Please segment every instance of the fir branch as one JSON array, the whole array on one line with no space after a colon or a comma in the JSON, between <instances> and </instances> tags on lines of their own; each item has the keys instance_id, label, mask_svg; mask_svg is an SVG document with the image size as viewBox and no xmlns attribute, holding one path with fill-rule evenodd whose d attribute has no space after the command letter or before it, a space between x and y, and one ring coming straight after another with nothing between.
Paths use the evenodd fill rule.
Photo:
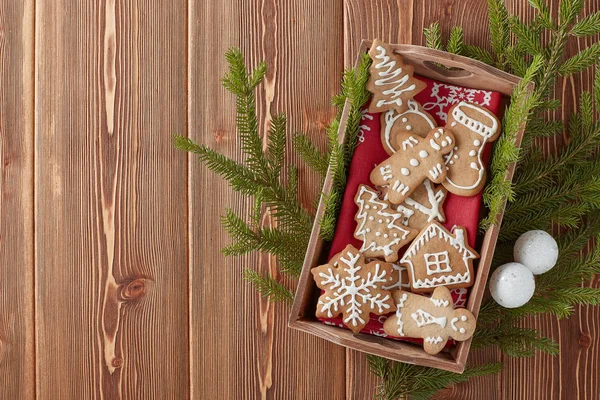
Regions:
<instances>
[{"instance_id":1,"label":"fir branch","mask_svg":"<svg viewBox=\"0 0 600 400\"><path fill-rule=\"evenodd\" d=\"M439 22L435 21L437 22L432 23L429 27L424 29L424 35L426 39L426 47L441 50L443 49L443 47Z\"/></svg>"},{"instance_id":2,"label":"fir branch","mask_svg":"<svg viewBox=\"0 0 600 400\"><path fill-rule=\"evenodd\" d=\"M479 323L473 337L472 345L474 349L492 346L496 346L505 354L512 357L534 357L537 351L552 355L557 355L559 351L558 344L551 339L541 336L537 330L529 328L525 328L515 325L516 320L510 319L497 325L483 326Z\"/></svg>"},{"instance_id":3,"label":"fir branch","mask_svg":"<svg viewBox=\"0 0 600 400\"><path fill-rule=\"evenodd\" d=\"M597 42L586 48L574 56L566 60L561 66L559 70L561 75L571 75L579 72L593 65L597 61L600 56L600 42Z\"/></svg>"},{"instance_id":4,"label":"fir branch","mask_svg":"<svg viewBox=\"0 0 600 400\"><path fill-rule=\"evenodd\" d=\"M559 24L562 26L567 26L572 23L582 9L584 4L584 0L561 0L559 7Z\"/></svg>"},{"instance_id":5,"label":"fir branch","mask_svg":"<svg viewBox=\"0 0 600 400\"><path fill-rule=\"evenodd\" d=\"M283 114L278 114L271 120L268 138L267 157L271 175L274 180L278 178L283 165L286 145L286 116Z\"/></svg>"},{"instance_id":6,"label":"fir branch","mask_svg":"<svg viewBox=\"0 0 600 400\"><path fill-rule=\"evenodd\" d=\"M537 55L542 54L542 47L539 34L536 30L526 25L520 21L518 17L509 17L510 28L513 33L517 39L517 45L524 51L530 54Z\"/></svg>"},{"instance_id":7,"label":"fir branch","mask_svg":"<svg viewBox=\"0 0 600 400\"><path fill-rule=\"evenodd\" d=\"M545 0L528 0L529 4L533 7L538 11L538 15L543 27L547 29L556 29L556 24L552 21L549 8Z\"/></svg>"},{"instance_id":8,"label":"fir branch","mask_svg":"<svg viewBox=\"0 0 600 400\"><path fill-rule=\"evenodd\" d=\"M488 13L490 37L493 51L496 57L495 67L502 68L504 64L504 59L503 55L509 46L510 40L510 30L508 22L509 18L508 12L502 0L488 0Z\"/></svg>"},{"instance_id":9,"label":"fir branch","mask_svg":"<svg viewBox=\"0 0 600 400\"><path fill-rule=\"evenodd\" d=\"M490 65L494 65L494 58L490 52L478 46L471 45L465 44L463 50L464 55L471 58L478 60Z\"/></svg>"},{"instance_id":10,"label":"fir branch","mask_svg":"<svg viewBox=\"0 0 600 400\"><path fill-rule=\"evenodd\" d=\"M573 25L573 26L569 34L580 37L587 36L591 36L600 33L600 11L583 18Z\"/></svg>"},{"instance_id":11,"label":"fir branch","mask_svg":"<svg viewBox=\"0 0 600 400\"><path fill-rule=\"evenodd\" d=\"M329 165L329 158L327 154L323 154L313 143L308 136L301 134L296 134L294 137L294 148L295 150L306 164L323 178L326 176Z\"/></svg>"},{"instance_id":12,"label":"fir branch","mask_svg":"<svg viewBox=\"0 0 600 400\"><path fill-rule=\"evenodd\" d=\"M254 288L265 298L272 302L282 302L289 305L293 302L294 296L292 292L272 277L268 275L263 276L254 270L250 269L245 269L243 272L243 276L245 280L253 284Z\"/></svg>"},{"instance_id":13,"label":"fir branch","mask_svg":"<svg viewBox=\"0 0 600 400\"><path fill-rule=\"evenodd\" d=\"M448 386L463 382L475 377L484 376L497 373L502 369L501 364L495 363L476 366L467 366L463 374L458 374L442 370L389 361L380 357L369 355L367 358L371 372L381 379L377 390L376 399L387 400L394 400L409 396L413 400L425 400L430 398L438 391Z\"/></svg>"},{"instance_id":14,"label":"fir branch","mask_svg":"<svg viewBox=\"0 0 600 400\"><path fill-rule=\"evenodd\" d=\"M452 53L460 55L464 54L464 33L462 28L456 26L452 28L446 47L446 51Z\"/></svg>"}]
</instances>

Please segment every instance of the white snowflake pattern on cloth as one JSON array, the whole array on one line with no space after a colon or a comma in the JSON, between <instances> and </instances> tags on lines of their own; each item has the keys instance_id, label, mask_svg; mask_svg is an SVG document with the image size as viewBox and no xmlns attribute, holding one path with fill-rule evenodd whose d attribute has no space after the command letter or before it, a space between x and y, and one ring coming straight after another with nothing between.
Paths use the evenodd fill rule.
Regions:
<instances>
[{"instance_id":1,"label":"white snowflake pattern on cloth","mask_svg":"<svg viewBox=\"0 0 600 400\"><path fill-rule=\"evenodd\" d=\"M362 124L359 127L359 131L358 136L357 138L359 143L361 143L365 141L365 134L367 131L371 131L371 127L367 126L369 125ZM365 120L373 120L374 116L372 114L368 113L367 109L363 109L362 112L361 118L361 122Z\"/></svg>"},{"instance_id":2,"label":"white snowflake pattern on cloth","mask_svg":"<svg viewBox=\"0 0 600 400\"><path fill-rule=\"evenodd\" d=\"M430 95L433 100L423 104L423 108L430 113L434 113L442 120L447 122L447 114L443 111L447 106L456 104L462 101L472 102L481 106L490 106L492 91L464 88L447 84L434 82ZM484 95L480 101L477 97L479 95Z\"/></svg>"},{"instance_id":3,"label":"white snowflake pattern on cloth","mask_svg":"<svg viewBox=\"0 0 600 400\"><path fill-rule=\"evenodd\" d=\"M341 279L339 274L334 273L333 268L328 268L327 273L319 273L319 276L323 279L320 286L324 287L329 286L330 289L335 289L332 297L326 296L324 300L320 300L318 304L322 305L321 312L327 311L329 319L333 317L332 308L336 313L341 306L349 306L345 313L348 316L342 321L346 324L351 324L356 327L367 323L361 316L362 312L361 308L363 304L367 304L374 310L377 306L378 313L383 313L385 309L391 308L387 302L391 297L388 295L383 296L379 293L374 296L370 293L371 289L376 290L381 286L377 284L388 282L385 277L386 271L381 269L378 263L372 276L370 272L366 278L362 278L356 273L361 269L361 265L356 265L360 255L349 252L347 254L348 259L341 257L339 261L346 264L349 276Z\"/></svg>"}]
</instances>

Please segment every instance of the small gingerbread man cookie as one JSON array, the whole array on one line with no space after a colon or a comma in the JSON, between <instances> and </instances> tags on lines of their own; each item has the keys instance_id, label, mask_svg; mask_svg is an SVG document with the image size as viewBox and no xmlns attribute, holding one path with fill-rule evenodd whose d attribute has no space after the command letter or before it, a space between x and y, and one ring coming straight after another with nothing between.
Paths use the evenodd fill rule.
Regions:
<instances>
[{"instance_id":1,"label":"small gingerbread man cookie","mask_svg":"<svg viewBox=\"0 0 600 400\"><path fill-rule=\"evenodd\" d=\"M373 61L370 70L370 77L367 83L367 89L374 94L368 109L370 113L381 112L388 110L395 109L399 112L403 112L408 108L407 101L427 87L426 83L414 77L413 76L414 67L404 63L402 58L399 54L395 54L390 45L384 43L379 40L375 40L370 48L369 55Z\"/></svg>"},{"instance_id":2,"label":"small gingerbread man cookie","mask_svg":"<svg viewBox=\"0 0 600 400\"><path fill-rule=\"evenodd\" d=\"M362 330L369 320L369 314L382 315L395 311L390 291L383 289L384 285L390 285L392 281L392 265L381 261L366 262L364 257L353 245L348 245L343 251L335 255L327 264L313 268L311 272L318 287L323 290L317 304L316 316L320 318L333 318L343 313L343 323L356 334Z\"/></svg>"},{"instance_id":3,"label":"small gingerbread man cookie","mask_svg":"<svg viewBox=\"0 0 600 400\"><path fill-rule=\"evenodd\" d=\"M371 182L377 186L390 186L387 194L390 202L394 204L402 204L422 183L426 178L436 183L442 183L446 177L443 155L451 152L454 145L454 137L450 131L443 128L435 128L424 138L415 135L407 134L395 136L398 144L398 151L390 157L375 167L370 176Z\"/></svg>"},{"instance_id":4,"label":"small gingerbread man cookie","mask_svg":"<svg viewBox=\"0 0 600 400\"><path fill-rule=\"evenodd\" d=\"M448 120L445 127L453 132L455 139L455 143L452 153L447 156L445 162L448 170L446 180L442 183L446 189L452 193L462 196L472 196L480 192L485 184L486 168L482 160L482 154L487 143L495 141L501 133L500 123L496 116L487 109L472 103L460 102L451 108L448 113Z\"/></svg>"},{"instance_id":5,"label":"small gingerbread man cookie","mask_svg":"<svg viewBox=\"0 0 600 400\"><path fill-rule=\"evenodd\" d=\"M396 313L388 318L384 323L384 331L389 335L399 337L424 338L423 348L429 354L437 354L444 348L449 338L459 341L465 341L473 335L476 325L476 320L473 314L465 309L455 309L450 291L445 287L437 287L430 298L401 290L392 292L396 307Z\"/></svg>"},{"instance_id":6,"label":"small gingerbread man cookie","mask_svg":"<svg viewBox=\"0 0 600 400\"><path fill-rule=\"evenodd\" d=\"M421 105L413 99L409 99L407 103L409 108L405 111L399 114L396 110L390 110L381 114L381 137L382 143L386 152L391 155L397 151L395 137L400 134L404 133L413 134L421 137L425 137L433 129L437 126L435 121L431 115L425 111Z\"/></svg>"},{"instance_id":7,"label":"small gingerbread man cookie","mask_svg":"<svg viewBox=\"0 0 600 400\"><path fill-rule=\"evenodd\" d=\"M405 226L402 223L404 215L400 212L394 210L391 206L389 202L379 199L376 191L365 185L360 185L355 198L355 202L359 208L355 216L357 227L354 234L356 238L362 240L363 244L360 250L365 257L383 257L388 262L395 262L398 258L398 251L412 240L419 231Z\"/></svg>"}]
</instances>

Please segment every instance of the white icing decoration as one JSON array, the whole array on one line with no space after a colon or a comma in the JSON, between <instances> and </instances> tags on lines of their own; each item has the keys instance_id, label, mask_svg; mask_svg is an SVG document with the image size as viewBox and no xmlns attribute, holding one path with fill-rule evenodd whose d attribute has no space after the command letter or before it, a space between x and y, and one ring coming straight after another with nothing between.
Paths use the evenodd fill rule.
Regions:
<instances>
[{"instance_id":1,"label":"white icing decoration","mask_svg":"<svg viewBox=\"0 0 600 400\"><path fill-rule=\"evenodd\" d=\"M412 313L411 316L416 323L419 328L429 325L434 324L438 324L441 328L445 328L447 322L447 318L442 316L443 317L435 317L428 312L421 309L417 309L416 312Z\"/></svg>"},{"instance_id":2,"label":"white icing decoration","mask_svg":"<svg viewBox=\"0 0 600 400\"><path fill-rule=\"evenodd\" d=\"M422 149L419 153L419 156L422 158L427 158L429 154L428 153L427 151L423 150Z\"/></svg>"},{"instance_id":3,"label":"white icing decoration","mask_svg":"<svg viewBox=\"0 0 600 400\"><path fill-rule=\"evenodd\" d=\"M442 147L446 147L448 144L449 143L445 140L444 139L441 143Z\"/></svg>"},{"instance_id":4,"label":"white icing decoration","mask_svg":"<svg viewBox=\"0 0 600 400\"><path fill-rule=\"evenodd\" d=\"M362 252L367 250L376 251L383 251L386 256L393 253L392 247L397 245L406 239L410 233L409 229L405 229L401 223L403 214L394 210L386 203L379 200L377 192L370 189L366 186L360 186L359 192L356 203L359 207L359 211L356 218L359 223L356 229L355 234L358 238L362 238L363 244L360 250ZM373 221L375 219L373 215L367 216L366 208L367 202L370 203L373 210L377 210L377 215L383 218L378 220L379 225L380 224L391 233L397 234L394 239L381 243L369 239L366 234L370 232L365 225L367 220ZM375 232L376 237L380 236L381 232ZM382 222L385 218L385 223Z\"/></svg>"},{"instance_id":5,"label":"white icing decoration","mask_svg":"<svg viewBox=\"0 0 600 400\"><path fill-rule=\"evenodd\" d=\"M453 157L456 159L460 158L459 157L458 153L457 155L456 153Z\"/></svg>"},{"instance_id":6,"label":"white icing decoration","mask_svg":"<svg viewBox=\"0 0 600 400\"><path fill-rule=\"evenodd\" d=\"M419 143L417 139L415 137L411 136L410 137L402 142L402 148L403 150L407 150L408 146L412 148Z\"/></svg>"},{"instance_id":7,"label":"white icing decoration","mask_svg":"<svg viewBox=\"0 0 600 400\"><path fill-rule=\"evenodd\" d=\"M451 127L454 127L458 124L456 122L452 122L451 125Z\"/></svg>"},{"instance_id":8,"label":"white icing decoration","mask_svg":"<svg viewBox=\"0 0 600 400\"><path fill-rule=\"evenodd\" d=\"M465 320L466 322L468 318L467 317L463 315L461 318L461 321L465 322Z\"/></svg>"},{"instance_id":9,"label":"white icing decoration","mask_svg":"<svg viewBox=\"0 0 600 400\"><path fill-rule=\"evenodd\" d=\"M460 328L460 330L459 330L461 334L464 334L466 332L465 328Z\"/></svg>"},{"instance_id":10,"label":"white icing decoration","mask_svg":"<svg viewBox=\"0 0 600 400\"><path fill-rule=\"evenodd\" d=\"M453 271L450 265L450 261L448 251L443 251L436 253L425 253L424 258L426 266L426 271L427 275L439 274L440 273L449 272Z\"/></svg>"},{"instance_id":11,"label":"white icing decoration","mask_svg":"<svg viewBox=\"0 0 600 400\"><path fill-rule=\"evenodd\" d=\"M434 191L433 185L430 180L425 179L423 183L424 187L426 188L428 201L431 206L430 208L416 201L410 197L405 200L405 204L428 216L427 222L430 222L435 219L439 220L440 222L444 222L444 219L441 213L442 209L442 204L446 195L443 190ZM405 225L408 225L410 217L415 213L403 206L399 206L398 210L404 213L406 217Z\"/></svg>"},{"instance_id":12,"label":"white icing decoration","mask_svg":"<svg viewBox=\"0 0 600 400\"><path fill-rule=\"evenodd\" d=\"M443 338L439 336L437 337L427 337L423 340L425 340L425 342L435 344L441 343L443 340Z\"/></svg>"},{"instance_id":13,"label":"white icing decoration","mask_svg":"<svg viewBox=\"0 0 600 400\"><path fill-rule=\"evenodd\" d=\"M405 127L407 131L411 131L412 130L412 126L410 125L408 125Z\"/></svg>"},{"instance_id":14,"label":"white icing decoration","mask_svg":"<svg viewBox=\"0 0 600 400\"><path fill-rule=\"evenodd\" d=\"M430 300L434 305L436 307L448 307L449 305L449 301L447 300L439 299L431 297Z\"/></svg>"},{"instance_id":15,"label":"white icing decoration","mask_svg":"<svg viewBox=\"0 0 600 400\"><path fill-rule=\"evenodd\" d=\"M405 195L409 192L410 188L402 183L398 180L393 184L392 189L404 195Z\"/></svg>"},{"instance_id":16,"label":"white icing decoration","mask_svg":"<svg viewBox=\"0 0 600 400\"><path fill-rule=\"evenodd\" d=\"M386 181L392 178L393 176L392 169L391 165L387 165L383 167L380 167L380 172L384 181Z\"/></svg>"},{"instance_id":17,"label":"white icing decoration","mask_svg":"<svg viewBox=\"0 0 600 400\"><path fill-rule=\"evenodd\" d=\"M459 320L457 317L453 317L455 318L452 318L451 323L451 328L455 331L457 331L458 330L456 326L455 327L455 323Z\"/></svg>"},{"instance_id":18,"label":"white icing decoration","mask_svg":"<svg viewBox=\"0 0 600 400\"><path fill-rule=\"evenodd\" d=\"M474 150L472 150L467 154L472 157L476 155L478 153Z\"/></svg>"},{"instance_id":19,"label":"white icing decoration","mask_svg":"<svg viewBox=\"0 0 600 400\"><path fill-rule=\"evenodd\" d=\"M390 110L385 113L385 123L384 138L385 144L389 150L395 153L396 149L392 146L390 137L392 128L395 122L398 118L402 117L402 122L405 123L409 120L404 116L409 115L416 115L426 121L429 127L428 130L435 128L436 124L428 115L419 110L419 104L415 100L411 99L407 101L408 109L404 113L393 115L396 113L395 110Z\"/></svg>"},{"instance_id":20,"label":"white icing decoration","mask_svg":"<svg viewBox=\"0 0 600 400\"><path fill-rule=\"evenodd\" d=\"M438 129L434 134L434 136L437 140L440 136L441 130Z\"/></svg>"},{"instance_id":21,"label":"white icing decoration","mask_svg":"<svg viewBox=\"0 0 600 400\"><path fill-rule=\"evenodd\" d=\"M327 273L319 273L319 277L323 279L320 283L322 287L328 286L334 290L332 297L326 296L323 300L319 299L319 305L322 305L320 312L327 312L328 317L332 319L333 315L332 309L337 313L340 307L347 307L345 314L348 316L342 321L347 325L351 324L354 326L365 324L365 320L360 316L363 312L361 309L364 304L370 305L371 309L376 309L380 313L384 313L391 306L386 303L390 296L379 293L374 297L370 290L377 290L381 284L386 282L386 271L380 269L380 264L376 264L374 274L368 274L366 278L362 278L355 274L361 269L361 265L356 265L360 255L349 252L346 254L348 258L340 257L340 261L345 264L344 270L348 272L348 276L344 278L340 278L340 273L334 273L333 268L328 269Z\"/></svg>"},{"instance_id":22,"label":"white icing decoration","mask_svg":"<svg viewBox=\"0 0 600 400\"><path fill-rule=\"evenodd\" d=\"M401 168L401 170L400 170L402 175L407 176L411 173L410 172L408 168Z\"/></svg>"},{"instance_id":23,"label":"white icing decoration","mask_svg":"<svg viewBox=\"0 0 600 400\"><path fill-rule=\"evenodd\" d=\"M453 165L455 163L452 159L449 163L451 165Z\"/></svg>"},{"instance_id":24,"label":"white icing decoration","mask_svg":"<svg viewBox=\"0 0 600 400\"><path fill-rule=\"evenodd\" d=\"M430 175L432 180L435 181L443 174L442 164L438 163L429 170L429 175Z\"/></svg>"},{"instance_id":25,"label":"white icing decoration","mask_svg":"<svg viewBox=\"0 0 600 400\"><path fill-rule=\"evenodd\" d=\"M498 123L494 115L486 109L461 101L457 106L453 108L452 115L453 119L454 119L472 131L482 136L483 142L479 144L484 144L498 131ZM465 186L459 185L454 182L447 176L445 180L455 187L464 190L469 190L474 189L479 186L484 177L485 171L482 160L482 153L485 146L482 145L476 153L477 157L477 163L472 162L469 167L477 171L478 171L478 177L472 185ZM483 122L477 121L467 116L461 109L463 107L470 108L482 114L491 121L491 126L487 126Z\"/></svg>"},{"instance_id":26,"label":"white icing decoration","mask_svg":"<svg viewBox=\"0 0 600 400\"><path fill-rule=\"evenodd\" d=\"M389 60L392 58L386 54L386 49L382 46L377 46L376 50L380 53L375 56L376 59L381 61L375 64L375 68L383 71L378 71L378 75L382 78L374 80L375 86L395 85L391 88L380 92L384 95L389 95L391 100L382 99L377 102L378 107L385 105L395 104L398 106L403 106L403 101L401 97L402 93L410 91L415 89L417 85L413 84L403 88L411 77L407 74L402 74L403 72L402 67L396 67L396 60Z\"/></svg>"},{"instance_id":27,"label":"white icing decoration","mask_svg":"<svg viewBox=\"0 0 600 400\"><path fill-rule=\"evenodd\" d=\"M411 158L409 162L411 166L416 167L419 165L419 161L418 160L413 158L412 160Z\"/></svg>"},{"instance_id":28,"label":"white icing decoration","mask_svg":"<svg viewBox=\"0 0 600 400\"><path fill-rule=\"evenodd\" d=\"M454 227L453 232L455 236L449 235L439 224L430 224L427 229L421 232L413 241L399 262L399 264L404 265L411 269L412 282L411 286L416 289L425 288L431 288L440 286L471 282L471 277L468 266L471 259L477 258L476 254L465 246L465 233L463 228ZM433 240L438 242L452 252L458 252L462 259L462 265L452 265L453 272L433 277L427 277L426 272L416 269L413 261L416 256L421 261L423 246ZM451 247L448 249L447 244Z\"/></svg>"},{"instance_id":29,"label":"white icing decoration","mask_svg":"<svg viewBox=\"0 0 600 400\"><path fill-rule=\"evenodd\" d=\"M405 305L405 303L408 297L406 293L403 293L397 304L396 316L397 318L398 332L399 336L405 336L403 330L402 311Z\"/></svg>"},{"instance_id":30,"label":"white icing decoration","mask_svg":"<svg viewBox=\"0 0 600 400\"><path fill-rule=\"evenodd\" d=\"M433 140L435 139L430 139L430 146L434 149L438 151L441 150L440 144L439 146L437 143Z\"/></svg>"},{"instance_id":31,"label":"white icing decoration","mask_svg":"<svg viewBox=\"0 0 600 400\"><path fill-rule=\"evenodd\" d=\"M481 142L480 141L476 139L475 141L474 139L473 145L476 146L480 146Z\"/></svg>"}]
</instances>

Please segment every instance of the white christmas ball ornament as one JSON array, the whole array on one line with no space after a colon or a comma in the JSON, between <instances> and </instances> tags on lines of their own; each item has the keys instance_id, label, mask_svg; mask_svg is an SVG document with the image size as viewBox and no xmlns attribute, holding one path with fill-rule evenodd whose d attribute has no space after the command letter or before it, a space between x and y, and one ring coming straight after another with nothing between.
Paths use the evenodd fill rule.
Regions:
<instances>
[{"instance_id":1,"label":"white christmas ball ornament","mask_svg":"<svg viewBox=\"0 0 600 400\"><path fill-rule=\"evenodd\" d=\"M558 245L554 238L546 232L541 230L532 230L521 235L517 240L514 247L514 261L520 263L527 267L535 276L546 272L552 268L556 263L558 256Z\"/></svg>"},{"instance_id":2,"label":"white christmas ball ornament","mask_svg":"<svg viewBox=\"0 0 600 400\"><path fill-rule=\"evenodd\" d=\"M527 303L533 295L535 290L535 283L533 274L528 268L521 264L513 262L502 265L492 274L489 284L491 295L498 304L506 308L517 308Z\"/></svg>"}]
</instances>

